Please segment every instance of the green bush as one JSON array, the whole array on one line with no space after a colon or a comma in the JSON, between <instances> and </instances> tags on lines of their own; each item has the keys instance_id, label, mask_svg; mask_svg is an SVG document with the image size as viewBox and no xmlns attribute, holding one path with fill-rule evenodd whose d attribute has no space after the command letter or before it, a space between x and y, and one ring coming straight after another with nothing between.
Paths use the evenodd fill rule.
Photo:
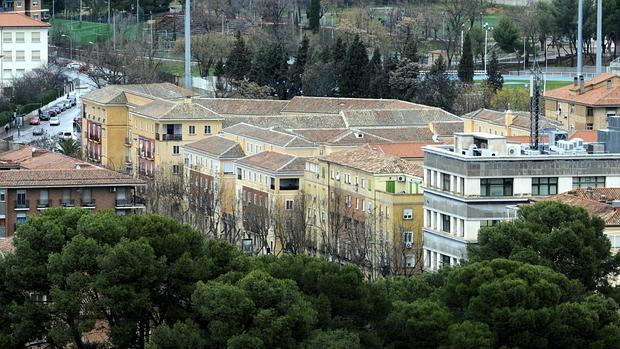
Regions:
<instances>
[{"instance_id":1,"label":"green bush","mask_svg":"<svg viewBox=\"0 0 620 349\"><path fill-rule=\"evenodd\" d=\"M45 105L56 99L59 95L59 91L54 89L50 89L42 92L40 99L42 104Z\"/></svg>"}]
</instances>

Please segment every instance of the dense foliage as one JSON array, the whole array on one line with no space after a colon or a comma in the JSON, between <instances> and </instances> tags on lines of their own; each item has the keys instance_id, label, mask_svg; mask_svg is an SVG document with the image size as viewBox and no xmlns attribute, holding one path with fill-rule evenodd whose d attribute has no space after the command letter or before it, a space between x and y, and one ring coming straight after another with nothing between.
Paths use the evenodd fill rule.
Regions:
<instances>
[{"instance_id":1,"label":"dense foliage","mask_svg":"<svg viewBox=\"0 0 620 349\"><path fill-rule=\"evenodd\" d=\"M112 212L95 213L76 209L50 209L32 217L19 228L14 240L16 252L0 258L0 347L11 348L42 338L53 347L190 348L490 348L498 347L571 348L582 346L613 348L620 340L620 318L618 306L613 300L586 290L579 282L545 266L504 259L482 260L436 274L424 274L409 278L389 278L369 284L357 269L304 256L248 257L223 241L205 241L198 232L171 219L152 215L118 217ZM548 226L553 226L553 220L542 214L537 217ZM46 303L31 295L48 295ZM578 220L562 215L559 219Z\"/></svg>"}]
</instances>

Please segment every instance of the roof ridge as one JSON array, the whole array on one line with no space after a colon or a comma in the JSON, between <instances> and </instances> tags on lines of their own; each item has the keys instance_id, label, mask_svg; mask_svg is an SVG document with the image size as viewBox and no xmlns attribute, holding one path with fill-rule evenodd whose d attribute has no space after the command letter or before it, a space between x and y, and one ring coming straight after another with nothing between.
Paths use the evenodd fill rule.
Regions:
<instances>
[{"instance_id":1,"label":"roof ridge","mask_svg":"<svg viewBox=\"0 0 620 349\"><path fill-rule=\"evenodd\" d=\"M284 155L288 155L292 156L291 160L290 160L282 166L277 169L277 171L279 171L286 167L291 163L297 159L298 157L294 155L286 154Z\"/></svg>"}]
</instances>

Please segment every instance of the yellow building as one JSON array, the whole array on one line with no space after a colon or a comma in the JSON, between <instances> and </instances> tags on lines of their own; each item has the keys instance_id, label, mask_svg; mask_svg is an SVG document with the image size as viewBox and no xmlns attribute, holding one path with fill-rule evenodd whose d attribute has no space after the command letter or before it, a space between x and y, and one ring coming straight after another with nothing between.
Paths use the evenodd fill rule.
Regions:
<instances>
[{"instance_id":1,"label":"yellow building","mask_svg":"<svg viewBox=\"0 0 620 349\"><path fill-rule=\"evenodd\" d=\"M128 85L111 85L91 92L81 97L82 103L82 143L85 158L90 161L118 171L127 171L126 165L128 152L128 147L131 143L128 134L130 126L129 119L129 111L135 108L143 106L159 99L164 99L170 101L181 101L187 97L192 96L192 92L168 83L160 83L158 84Z\"/></svg>"},{"instance_id":2,"label":"yellow building","mask_svg":"<svg viewBox=\"0 0 620 349\"><path fill-rule=\"evenodd\" d=\"M590 80L586 81L576 79L572 85L546 91L544 96L545 102L545 115L549 118L556 120L562 123L565 129L576 130L595 130L607 128L607 117L611 115L617 115L620 105L620 77L613 73L604 73Z\"/></svg>"},{"instance_id":3,"label":"yellow building","mask_svg":"<svg viewBox=\"0 0 620 349\"><path fill-rule=\"evenodd\" d=\"M239 224L246 233L242 247L244 251L254 253L279 254L284 249L294 249L305 242L300 239L295 239L289 232L298 231L303 225L303 200L301 194L301 185L304 174L304 159L296 156L269 151L263 151L235 161L236 183L236 216L240 218Z\"/></svg>"},{"instance_id":4,"label":"yellow building","mask_svg":"<svg viewBox=\"0 0 620 349\"><path fill-rule=\"evenodd\" d=\"M420 165L376 151L359 148L357 149L338 152L307 161L303 186L305 201L305 211L307 228L318 252L338 261L351 263L365 267L366 271L372 276L389 273L410 273L421 268L421 257L423 214L423 204L422 185L423 169Z\"/></svg>"},{"instance_id":5,"label":"yellow building","mask_svg":"<svg viewBox=\"0 0 620 349\"><path fill-rule=\"evenodd\" d=\"M498 111L486 109L479 109L462 116L464 123L464 132L482 132L495 135L511 137L518 136L530 136L531 117L529 112L509 111ZM539 129L550 128L563 128L562 123L542 116L539 121Z\"/></svg>"}]
</instances>

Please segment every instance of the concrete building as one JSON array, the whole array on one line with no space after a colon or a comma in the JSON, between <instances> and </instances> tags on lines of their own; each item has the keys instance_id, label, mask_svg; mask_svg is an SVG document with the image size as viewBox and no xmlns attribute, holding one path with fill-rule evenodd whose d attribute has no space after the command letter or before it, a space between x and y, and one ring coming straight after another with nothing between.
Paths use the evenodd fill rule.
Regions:
<instances>
[{"instance_id":1,"label":"concrete building","mask_svg":"<svg viewBox=\"0 0 620 349\"><path fill-rule=\"evenodd\" d=\"M39 21L18 13L4 13L0 12L0 89L10 85L13 79L22 77L26 73L38 68L47 67L48 59L48 33L50 26L48 23Z\"/></svg>"},{"instance_id":2,"label":"concrete building","mask_svg":"<svg viewBox=\"0 0 620 349\"><path fill-rule=\"evenodd\" d=\"M588 154L580 139L568 141L566 133L549 134L550 143L544 146L545 152L530 151L520 143L508 143L505 137L480 133L456 133L454 145L435 145L426 147L424 165L425 170L424 183L425 209L424 218L424 247L425 269L436 270L445 264L458 264L460 259L467 259L467 245L476 243L479 229L514 216L516 205L528 202L533 197L560 194L576 189L620 187L620 154Z\"/></svg>"},{"instance_id":3,"label":"concrete building","mask_svg":"<svg viewBox=\"0 0 620 349\"><path fill-rule=\"evenodd\" d=\"M620 104L620 77L614 73L605 73L587 81L576 79L572 85L546 91L544 98L545 100L545 113L546 117L561 122L565 130L597 130L606 128L608 125L607 120L609 116L617 115Z\"/></svg>"},{"instance_id":4,"label":"concrete building","mask_svg":"<svg viewBox=\"0 0 620 349\"><path fill-rule=\"evenodd\" d=\"M144 205L140 202L138 193L144 182L114 171L109 170L57 153L25 147L0 152L0 223L0 237L12 236L18 224L25 222L27 218L45 209L52 207L79 207L95 210L114 209L118 215L144 211Z\"/></svg>"},{"instance_id":5,"label":"concrete building","mask_svg":"<svg viewBox=\"0 0 620 349\"><path fill-rule=\"evenodd\" d=\"M406 274L419 267L421 260L422 216L422 167L418 164L376 151L362 148L334 153L307 161L303 185L305 200L305 220L308 232L317 252L338 261L366 267L364 271L374 276L386 273Z\"/></svg>"}]
</instances>

